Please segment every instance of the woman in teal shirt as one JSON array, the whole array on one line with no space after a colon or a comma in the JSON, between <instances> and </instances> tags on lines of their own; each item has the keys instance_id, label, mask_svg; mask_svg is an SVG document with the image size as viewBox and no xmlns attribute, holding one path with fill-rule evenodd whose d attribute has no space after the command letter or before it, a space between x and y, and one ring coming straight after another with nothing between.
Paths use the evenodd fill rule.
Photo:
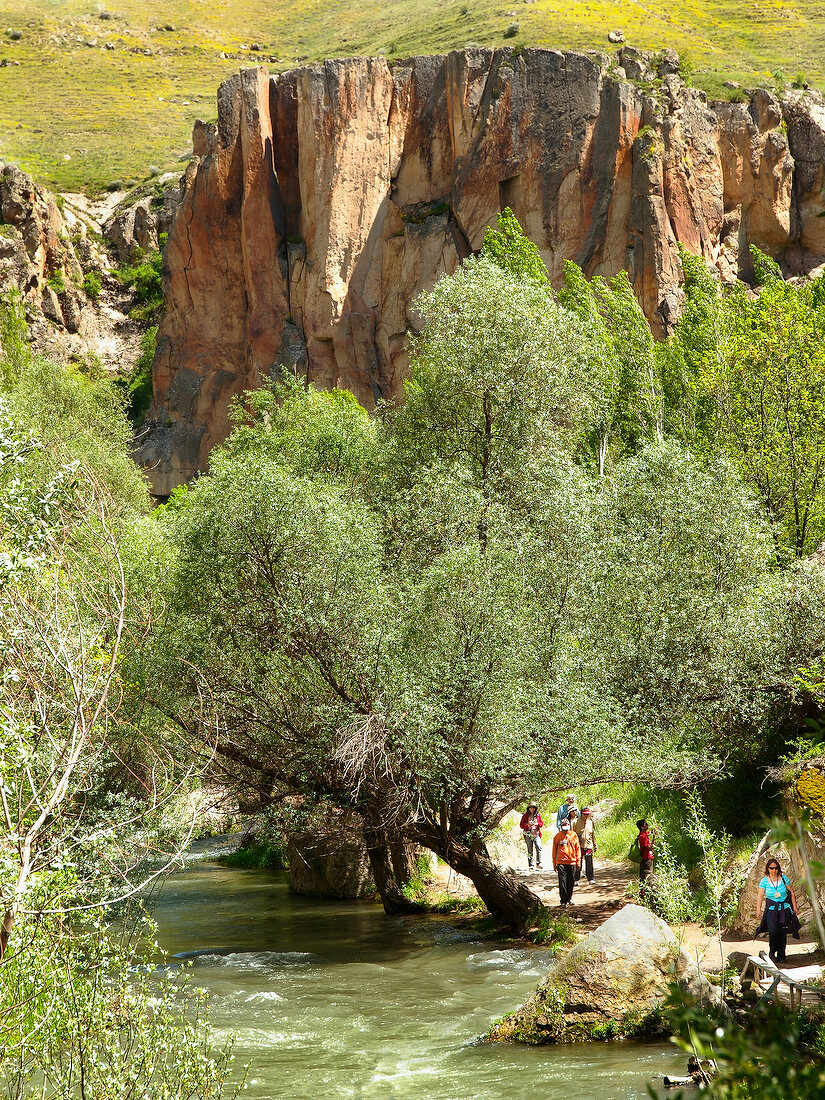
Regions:
<instances>
[{"instance_id":1,"label":"woman in teal shirt","mask_svg":"<svg viewBox=\"0 0 825 1100\"><path fill-rule=\"evenodd\" d=\"M774 964L785 963L788 930L798 939L799 924L797 904L794 893L787 876L783 875L779 861L771 857L767 862L765 874L758 885L757 920L759 924L755 935L767 931L769 936L769 955Z\"/></svg>"}]
</instances>

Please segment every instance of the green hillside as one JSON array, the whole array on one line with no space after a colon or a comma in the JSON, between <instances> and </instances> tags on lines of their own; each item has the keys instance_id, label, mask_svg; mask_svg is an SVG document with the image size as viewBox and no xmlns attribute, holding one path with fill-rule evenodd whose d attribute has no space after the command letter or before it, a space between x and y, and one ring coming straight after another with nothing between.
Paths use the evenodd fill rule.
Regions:
<instances>
[{"instance_id":1,"label":"green hillside","mask_svg":"<svg viewBox=\"0 0 825 1100\"><path fill-rule=\"evenodd\" d=\"M384 53L389 57L443 51L473 43L609 49L608 31L623 30L628 43L646 48L676 47L689 60L695 83L715 95L724 93L724 81L779 83L805 77L814 85L825 86L825 0L689 0L677 6L658 0L438 0L348 0L119 0L111 6L83 0L0 0L0 158L16 161L43 182L64 189L99 190L115 180L142 179L149 165L170 169L188 150L193 119L213 116L216 84L237 68L263 58L272 70L331 56Z\"/></svg>"}]
</instances>

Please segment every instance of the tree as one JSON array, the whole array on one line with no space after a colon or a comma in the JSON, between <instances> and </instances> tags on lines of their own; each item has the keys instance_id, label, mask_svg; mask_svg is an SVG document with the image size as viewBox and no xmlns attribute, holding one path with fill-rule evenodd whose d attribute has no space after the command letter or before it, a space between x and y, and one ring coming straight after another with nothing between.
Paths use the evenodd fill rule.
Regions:
<instances>
[{"instance_id":1,"label":"tree","mask_svg":"<svg viewBox=\"0 0 825 1100\"><path fill-rule=\"evenodd\" d=\"M490 260L518 281L527 281L549 290L550 284L547 269L536 246L524 234L511 208L506 207L498 216L495 230L490 226L486 227L481 255Z\"/></svg>"},{"instance_id":2,"label":"tree","mask_svg":"<svg viewBox=\"0 0 825 1100\"><path fill-rule=\"evenodd\" d=\"M652 334L624 271L609 280L598 276L589 281L574 263L566 261L563 286L558 301L588 325L597 351L593 358L596 394L596 411L588 442L596 451L599 475L603 477L609 456L615 461L632 453L646 440L654 438L661 442L663 435L663 401L659 370Z\"/></svg>"},{"instance_id":3,"label":"tree","mask_svg":"<svg viewBox=\"0 0 825 1100\"><path fill-rule=\"evenodd\" d=\"M742 722L758 720L767 702L766 688L774 676L776 655L771 637L775 594L779 581L773 563L773 543L757 502L725 459L704 460L671 441L646 448L614 469L601 494L597 558L589 575L591 616L583 648L593 661L604 692L615 700L642 744L658 743L671 767L680 741L686 753L687 781L696 776L695 765L710 775L730 733Z\"/></svg>"},{"instance_id":4,"label":"tree","mask_svg":"<svg viewBox=\"0 0 825 1100\"><path fill-rule=\"evenodd\" d=\"M217 752L264 801L295 796L325 799L361 815L386 908L405 906L386 859L386 836L398 833L429 848L473 881L491 911L520 928L536 913L536 897L486 859L484 839L508 811L537 791L607 777L685 783L717 766L707 744L714 723L744 704L745 684L753 685L760 615L749 621L743 606L765 577L770 547L753 502L728 466L709 467L671 445L652 446L599 480L576 465L578 411L588 408L588 331L541 287L516 280L483 257L437 285L420 303L426 326L415 344L405 404L373 420L346 395L318 393L294 383L247 400L242 422L213 460L212 471L158 517L174 548L167 579L168 627L148 678L156 705L197 741L204 702L219 732ZM640 735L642 723L658 744L654 756ZM726 646L747 626L726 660Z\"/></svg>"},{"instance_id":5,"label":"tree","mask_svg":"<svg viewBox=\"0 0 825 1100\"><path fill-rule=\"evenodd\" d=\"M676 330L671 349L671 364L678 364L685 396L682 407L694 409L693 415L681 414L688 437L692 419L699 444L722 447L760 498L781 539L797 557L811 552L825 537L825 347L825 285L820 277L799 286L783 281L774 265L754 249L754 263L761 286L753 297L742 284L720 289L696 263L685 258L687 309Z\"/></svg>"},{"instance_id":6,"label":"tree","mask_svg":"<svg viewBox=\"0 0 825 1100\"><path fill-rule=\"evenodd\" d=\"M122 643L130 629L147 630L128 593L117 533L134 517L131 503L142 499L114 442L121 434L116 405L109 395L32 356L6 313L3 317L5 367L0 404L0 642L4 656L0 685L0 935L0 1064L7 1097L55 1096L220 1096L228 1063L228 1051L210 1052L199 1013L189 1019L175 1003L178 991L129 974L131 964L152 950L150 938L142 947L121 939L111 924L111 906L131 898L163 871L163 863L148 870L145 862L159 853L163 809L188 777L169 773L167 753L142 740L141 755L156 766L151 784L129 774L137 733L122 702L130 688L122 678ZM108 425L113 439L83 434ZM136 921L138 937L152 930L142 915Z\"/></svg>"},{"instance_id":7,"label":"tree","mask_svg":"<svg viewBox=\"0 0 825 1100\"><path fill-rule=\"evenodd\" d=\"M424 836L453 863L473 858L456 839L451 849L450 815L440 822L438 811L452 806L457 815L468 777L481 768L471 726L461 734L460 721L495 696L506 654L484 652L480 642L502 611L501 600L476 559L474 568L462 555L446 557L416 583L385 565L377 516L333 487L299 480L275 462L247 457L243 467L217 462L214 476L196 487L177 522L178 562L174 576L176 661L170 664L182 694L173 703L178 721L190 732L198 731L194 692L208 673L209 698L219 714L222 734L217 748L224 758L254 773L271 798L286 793L325 798L360 814L388 909L407 908L399 889L381 867L388 831ZM534 758L521 726L508 736ZM522 907L535 909L535 898L525 890ZM461 583L465 597L457 601L453 582ZM486 892L495 911L494 882ZM501 643L509 653L512 638Z\"/></svg>"}]
</instances>

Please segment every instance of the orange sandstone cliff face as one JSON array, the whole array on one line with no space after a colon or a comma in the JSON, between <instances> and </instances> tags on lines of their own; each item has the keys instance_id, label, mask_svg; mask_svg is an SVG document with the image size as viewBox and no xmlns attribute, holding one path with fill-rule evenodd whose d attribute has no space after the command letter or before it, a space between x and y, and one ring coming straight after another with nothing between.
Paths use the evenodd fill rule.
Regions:
<instances>
[{"instance_id":1,"label":"orange sandstone cliff face","mask_svg":"<svg viewBox=\"0 0 825 1100\"><path fill-rule=\"evenodd\" d=\"M334 60L271 77L263 70L244 70L219 88L217 125L195 124L194 149L166 250L166 305L154 367L154 399L140 457L159 496L206 468L210 449L227 436L230 398L290 368L320 386L345 386L367 405L399 394L406 364L406 334L416 326L414 297L482 245L485 229L505 205L512 208L558 284L567 258L578 262L589 276L626 270L656 333L666 332L678 308L678 241L716 265L724 279L748 274L748 244L754 243L798 271L809 271L824 259L825 106L817 96L793 92L781 102L761 89L747 103L707 105L702 93L684 86L671 50L656 59L624 48L616 60L547 50L467 50L390 65L382 58Z\"/></svg>"}]
</instances>

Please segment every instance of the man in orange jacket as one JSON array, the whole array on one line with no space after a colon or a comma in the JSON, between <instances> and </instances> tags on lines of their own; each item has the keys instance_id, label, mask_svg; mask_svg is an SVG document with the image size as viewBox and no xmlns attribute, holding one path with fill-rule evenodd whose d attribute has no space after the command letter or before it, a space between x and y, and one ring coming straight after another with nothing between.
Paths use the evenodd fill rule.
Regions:
<instances>
[{"instance_id":1,"label":"man in orange jacket","mask_svg":"<svg viewBox=\"0 0 825 1100\"><path fill-rule=\"evenodd\" d=\"M575 881L575 870L581 862L581 850L578 837L571 828L568 820L563 820L559 831L553 839L552 857L553 867L558 872L560 905L563 909L570 905Z\"/></svg>"}]
</instances>

